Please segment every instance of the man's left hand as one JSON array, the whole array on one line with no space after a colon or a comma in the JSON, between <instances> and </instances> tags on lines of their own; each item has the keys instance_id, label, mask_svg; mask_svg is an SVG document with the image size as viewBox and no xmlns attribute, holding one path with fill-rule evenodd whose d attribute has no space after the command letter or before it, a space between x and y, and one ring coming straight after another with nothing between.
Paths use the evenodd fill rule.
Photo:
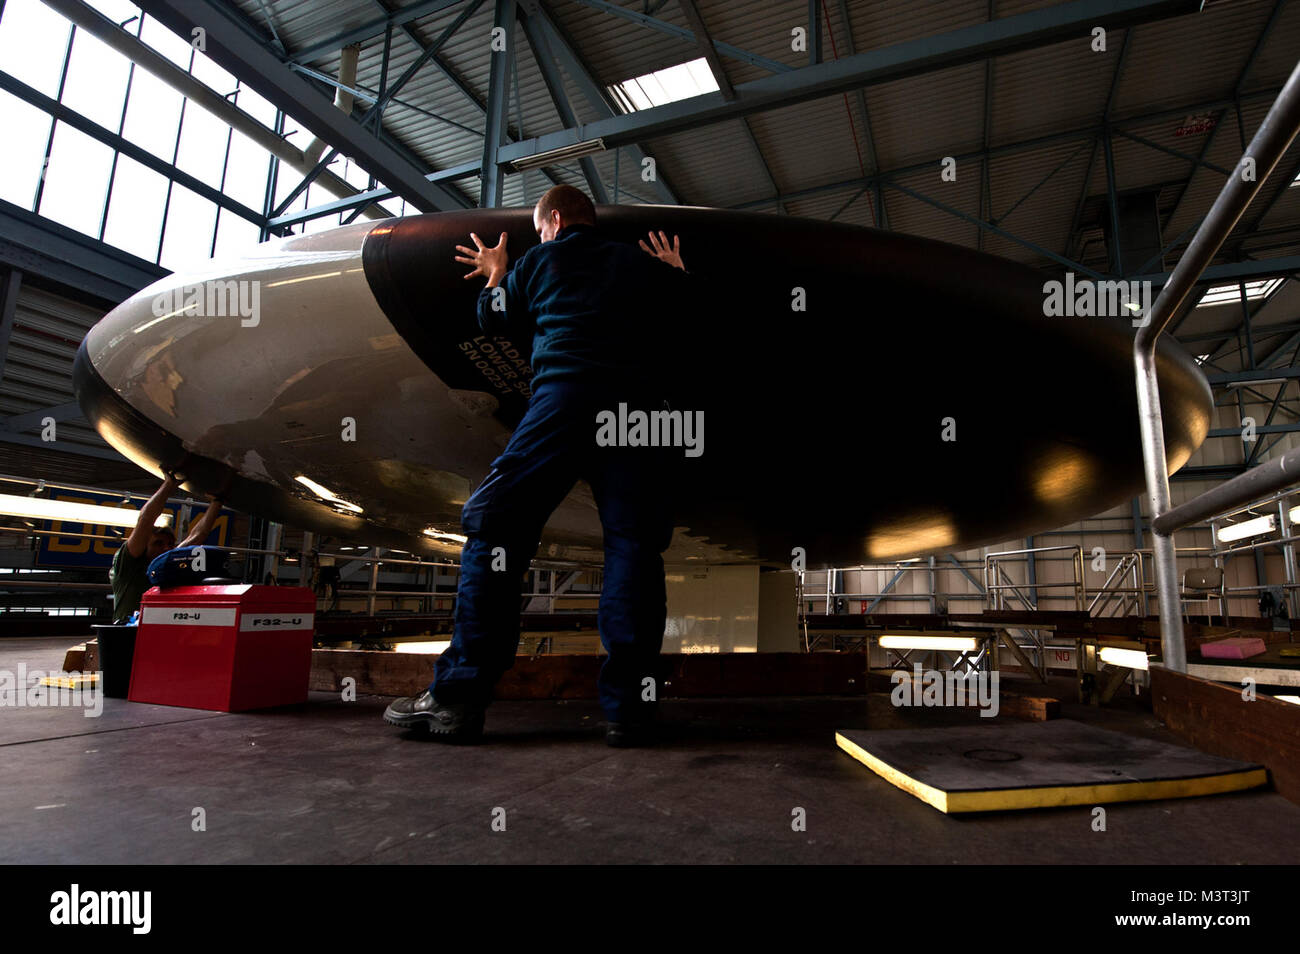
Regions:
<instances>
[{"instance_id":1,"label":"man's left hand","mask_svg":"<svg viewBox=\"0 0 1300 954\"><path fill-rule=\"evenodd\" d=\"M505 278L508 266L508 255L506 250L507 234L502 231L497 247L487 247L475 232L470 236L476 247L474 250L461 245L456 246L456 250L464 254L456 256L454 260L461 263L474 266L474 269L462 277L468 279L481 274L488 278L486 287L495 287Z\"/></svg>"}]
</instances>

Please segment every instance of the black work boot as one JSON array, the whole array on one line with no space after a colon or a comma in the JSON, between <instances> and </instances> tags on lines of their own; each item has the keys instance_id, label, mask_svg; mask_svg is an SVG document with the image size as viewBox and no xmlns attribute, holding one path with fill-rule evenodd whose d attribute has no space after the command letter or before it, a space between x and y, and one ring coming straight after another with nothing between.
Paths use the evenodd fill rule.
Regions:
<instances>
[{"instance_id":1,"label":"black work boot","mask_svg":"<svg viewBox=\"0 0 1300 954\"><path fill-rule=\"evenodd\" d=\"M646 747L655 743L657 736L657 722L653 709L632 715L625 716L618 721L607 721L605 741L608 745L614 747Z\"/></svg>"},{"instance_id":2,"label":"black work boot","mask_svg":"<svg viewBox=\"0 0 1300 954\"><path fill-rule=\"evenodd\" d=\"M439 704L428 689L418 696L399 698L388 706L384 714L384 720L389 724L410 729L423 728L436 738L447 741L477 741L482 735L484 723L485 707L468 704Z\"/></svg>"},{"instance_id":3,"label":"black work boot","mask_svg":"<svg viewBox=\"0 0 1300 954\"><path fill-rule=\"evenodd\" d=\"M643 747L653 744L653 725L646 723L627 723L611 722L607 724L605 740L607 745L614 747Z\"/></svg>"}]
</instances>

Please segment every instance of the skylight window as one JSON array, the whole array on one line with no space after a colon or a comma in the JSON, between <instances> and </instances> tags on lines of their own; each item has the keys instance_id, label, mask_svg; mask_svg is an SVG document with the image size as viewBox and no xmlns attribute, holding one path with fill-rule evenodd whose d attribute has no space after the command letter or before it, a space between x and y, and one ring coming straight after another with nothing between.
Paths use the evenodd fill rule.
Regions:
<instances>
[{"instance_id":1,"label":"skylight window","mask_svg":"<svg viewBox=\"0 0 1300 954\"><path fill-rule=\"evenodd\" d=\"M608 88L623 112L627 113L662 105L718 90L718 85L704 57L620 82Z\"/></svg>"},{"instance_id":2,"label":"skylight window","mask_svg":"<svg viewBox=\"0 0 1300 954\"><path fill-rule=\"evenodd\" d=\"M1212 287L1200 301L1199 305L1211 305L1241 301L1239 284L1234 284ZM1267 298L1282 284L1285 279L1281 277L1245 282L1246 298L1248 302Z\"/></svg>"}]
</instances>

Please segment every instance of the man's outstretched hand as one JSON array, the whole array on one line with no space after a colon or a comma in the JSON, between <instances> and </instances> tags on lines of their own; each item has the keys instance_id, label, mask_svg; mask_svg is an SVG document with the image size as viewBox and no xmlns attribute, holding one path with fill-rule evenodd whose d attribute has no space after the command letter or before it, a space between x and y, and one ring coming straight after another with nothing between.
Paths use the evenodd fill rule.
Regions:
<instances>
[{"instance_id":1,"label":"man's outstretched hand","mask_svg":"<svg viewBox=\"0 0 1300 954\"><path fill-rule=\"evenodd\" d=\"M647 245L646 240L640 240L639 245L647 253L679 269L685 270L685 266L680 253L680 236L674 236L671 246L666 235L663 231L655 232L651 230L648 234L651 244Z\"/></svg>"},{"instance_id":2,"label":"man's outstretched hand","mask_svg":"<svg viewBox=\"0 0 1300 954\"><path fill-rule=\"evenodd\" d=\"M470 236L476 247L474 250L461 245L456 246L456 250L464 254L455 256L455 261L468 265L473 265L474 269L462 277L468 279L480 274L487 277L487 287L494 287L500 284L507 272L508 264L508 256L506 248L507 233L501 232L498 245L494 247L487 247L475 232Z\"/></svg>"}]
</instances>

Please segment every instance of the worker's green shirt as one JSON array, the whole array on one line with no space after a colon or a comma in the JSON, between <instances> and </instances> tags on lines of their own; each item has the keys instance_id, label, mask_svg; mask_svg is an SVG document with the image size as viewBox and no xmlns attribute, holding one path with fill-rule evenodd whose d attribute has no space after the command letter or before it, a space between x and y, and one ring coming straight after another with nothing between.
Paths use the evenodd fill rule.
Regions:
<instances>
[{"instance_id":1,"label":"worker's green shirt","mask_svg":"<svg viewBox=\"0 0 1300 954\"><path fill-rule=\"evenodd\" d=\"M114 597L114 623L123 623L139 608L142 596L151 585L148 579L147 570L150 562L147 551L137 558L130 554L128 546L124 543L114 556L110 573L110 581Z\"/></svg>"}]
</instances>

